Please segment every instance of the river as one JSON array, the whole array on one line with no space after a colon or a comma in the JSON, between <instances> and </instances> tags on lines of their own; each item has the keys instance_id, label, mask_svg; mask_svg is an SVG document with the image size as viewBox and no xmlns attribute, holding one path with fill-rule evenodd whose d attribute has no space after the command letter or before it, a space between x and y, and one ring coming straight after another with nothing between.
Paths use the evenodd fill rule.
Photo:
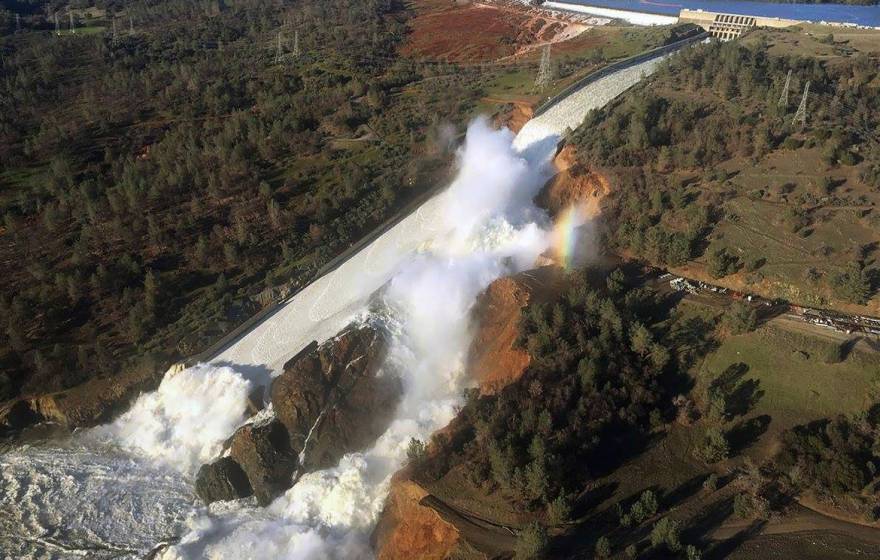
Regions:
<instances>
[{"instance_id":1,"label":"river","mask_svg":"<svg viewBox=\"0 0 880 560\"><path fill-rule=\"evenodd\" d=\"M775 3L745 0L568 0L564 0L569 3L665 15L678 16L680 9L687 9L736 14L822 22L850 23L865 26L880 27L880 5L866 6L857 6L834 4Z\"/></svg>"}]
</instances>

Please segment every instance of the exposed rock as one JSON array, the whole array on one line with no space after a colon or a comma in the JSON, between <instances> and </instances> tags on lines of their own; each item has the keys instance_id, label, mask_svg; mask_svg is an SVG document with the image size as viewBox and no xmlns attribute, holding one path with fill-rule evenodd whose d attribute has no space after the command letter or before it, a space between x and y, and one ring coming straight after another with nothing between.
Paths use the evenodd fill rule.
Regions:
<instances>
[{"instance_id":1,"label":"exposed rock","mask_svg":"<svg viewBox=\"0 0 880 560\"><path fill-rule=\"evenodd\" d=\"M33 409L30 401L19 399L4 404L0 410L0 433L11 432L21 430L43 420L43 418L38 412Z\"/></svg>"},{"instance_id":2,"label":"exposed rock","mask_svg":"<svg viewBox=\"0 0 880 560\"><path fill-rule=\"evenodd\" d=\"M510 104L502 111L495 116L494 123L496 127L506 127L517 134L521 128L533 117L534 111L533 107L528 103L519 101L515 101Z\"/></svg>"},{"instance_id":3,"label":"exposed rock","mask_svg":"<svg viewBox=\"0 0 880 560\"><path fill-rule=\"evenodd\" d=\"M592 218L599 215L602 200L610 191L610 183L604 176L588 169L578 163L573 145L569 145L563 147L554 159L554 164L558 172L544 187L535 200L537 205L547 210L554 217L570 206L577 205L585 216Z\"/></svg>"},{"instance_id":4,"label":"exposed rock","mask_svg":"<svg viewBox=\"0 0 880 560\"><path fill-rule=\"evenodd\" d=\"M416 483L396 476L392 482L385 506L373 535L373 544L378 560L440 560L449 558L458 545L460 538L459 531L451 524L446 521L433 509L420 503L429 493Z\"/></svg>"},{"instance_id":5,"label":"exposed rock","mask_svg":"<svg viewBox=\"0 0 880 560\"><path fill-rule=\"evenodd\" d=\"M285 372L274 381L271 389L272 401L276 416L287 428L294 448L302 450L308 440L303 468L307 471L334 465L345 453L367 448L389 425L402 390L399 378L378 374L387 348L383 337L371 327L363 326L345 332L312 352L285 364Z\"/></svg>"},{"instance_id":6,"label":"exposed rock","mask_svg":"<svg viewBox=\"0 0 880 560\"><path fill-rule=\"evenodd\" d=\"M263 410L265 404L264 400L266 389L264 385L257 385L248 395L246 413L248 416L252 416Z\"/></svg>"},{"instance_id":7,"label":"exposed rock","mask_svg":"<svg viewBox=\"0 0 880 560\"><path fill-rule=\"evenodd\" d=\"M293 475L298 465L297 452L291 448L289 435L283 424L277 420L259 424L248 424L238 429L232 439L229 456L238 464L245 475L260 505L266 505L291 486Z\"/></svg>"},{"instance_id":8,"label":"exposed rock","mask_svg":"<svg viewBox=\"0 0 880 560\"><path fill-rule=\"evenodd\" d=\"M115 415L125 410L135 398L143 392L155 389L161 380L162 374L161 370L146 367L109 378L92 380L67 390L31 397L22 397L4 405L0 410L0 434L15 432L44 421L56 422L68 429L93 426L108 421Z\"/></svg>"},{"instance_id":9,"label":"exposed rock","mask_svg":"<svg viewBox=\"0 0 880 560\"><path fill-rule=\"evenodd\" d=\"M558 291L561 277L556 267L543 267L511 277L501 278L495 281L479 296L473 311L475 330L468 357L468 371L470 376L477 381L481 395L493 394L520 378L530 363L530 355L517 344L522 316L522 309L532 300L545 301Z\"/></svg>"},{"instance_id":10,"label":"exposed rock","mask_svg":"<svg viewBox=\"0 0 880 560\"><path fill-rule=\"evenodd\" d=\"M512 278L500 278L492 283L479 298L474 308L476 327L469 354L468 367L469 374L477 381L481 395L492 394L520 377L530 362L530 355L517 345L522 308L528 304L530 293L526 287L518 283Z\"/></svg>"},{"instance_id":11,"label":"exposed rock","mask_svg":"<svg viewBox=\"0 0 880 560\"><path fill-rule=\"evenodd\" d=\"M202 466L198 471L195 484L196 493L207 504L215 501L239 499L252 495L253 491L245 473L237 462L229 457L221 457L213 462Z\"/></svg>"},{"instance_id":12,"label":"exposed rock","mask_svg":"<svg viewBox=\"0 0 880 560\"><path fill-rule=\"evenodd\" d=\"M243 426L229 439L228 457L241 468L259 502L265 505L293 484L295 474L335 465L344 454L368 448L389 427L402 391L400 379L380 371L386 351L386 341L378 331L367 325L347 329L335 338L321 345L311 344L285 364L284 371L271 385L269 392L275 417L271 421L254 423Z\"/></svg>"}]
</instances>

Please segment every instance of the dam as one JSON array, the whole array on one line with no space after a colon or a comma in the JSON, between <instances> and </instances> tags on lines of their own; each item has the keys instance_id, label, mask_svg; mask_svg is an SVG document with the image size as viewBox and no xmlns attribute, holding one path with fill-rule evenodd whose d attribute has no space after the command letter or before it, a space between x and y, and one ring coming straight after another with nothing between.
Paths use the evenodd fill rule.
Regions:
<instances>
[{"instance_id":1,"label":"dam","mask_svg":"<svg viewBox=\"0 0 880 560\"><path fill-rule=\"evenodd\" d=\"M769 26L775 20L785 20L797 22L826 23L836 25L858 26L880 28L880 5L835 4L831 3L783 3L754 0L678 0L671 2L656 0L567 0L562 2L544 2L545 6L555 9L562 9L606 17L616 17L634 24L649 25L660 25L674 23L680 16L682 11L744 16L760 18Z\"/></svg>"}]
</instances>

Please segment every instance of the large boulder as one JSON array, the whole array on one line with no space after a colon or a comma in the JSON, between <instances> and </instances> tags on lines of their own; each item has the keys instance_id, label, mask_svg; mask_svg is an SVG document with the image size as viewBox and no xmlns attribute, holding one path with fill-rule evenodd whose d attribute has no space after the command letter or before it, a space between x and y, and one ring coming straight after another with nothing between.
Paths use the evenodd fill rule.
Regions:
<instances>
[{"instance_id":1,"label":"large boulder","mask_svg":"<svg viewBox=\"0 0 880 560\"><path fill-rule=\"evenodd\" d=\"M297 452L291 446L287 430L279 420L272 420L268 422L248 424L238 429L232 438L229 455L241 468L246 475L254 494L261 505L266 505L291 486L293 477L298 465Z\"/></svg>"},{"instance_id":2,"label":"large boulder","mask_svg":"<svg viewBox=\"0 0 880 560\"><path fill-rule=\"evenodd\" d=\"M21 397L0 406L0 436L13 435L38 423L48 421L70 430L77 428L91 427L108 421L128 408L135 399L143 392L154 390L162 379L162 370L151 365L124 372L109 378L94 379L70 389L39 395Z\"/></svg>"},{"instance_id":3,"label":"large boulder","mask_svg":"<svg viewBox=\"0 0 880 560\"><path fill-rule=\"evenodd\" d=\"M272 383L269 392L274 418L248 424L238 429L228 442L228 456L245 474L253 493L261 504L267 504L293 484L297 475L337 464L344 454L369 448L391 423L403 386L398 378L381 370L388 345L381 333L369 325L348 328L338 336L320 345L314 343L305 348L285 364L283 373ZM217 494L199 494L207 501Z\"/></svg>"},{"instance_id":4,"label":"large boulder","mask_svg":"<svg viewBox=\"0 0 880 560\"><path fill-rule=\"evenodd\" d=\"M287 428L294 448L304 451L303 472L334 465L346 453L364 449L373 443L389 426L402 391L400 379L380 371L387 347L384 337L372 327L365 325L348 329L334 339L323 344L310 353L298 356L286 364L284 373L275 380L271 388L271 399L276 416Z\"/></svg>"},{"instance_id":5,"label":"large boulder","mask_svg":"<svg viewBox=\"0 0 880 560\"><path fill-rule=\"evenodd\" d=\"M199 469L196 479L195 487L197 495L207 504L215 501L239 499L252 495L253 491L246 475L239 464L229 457L221 457L212 463L206 464Z\"/></svg>"}]
</instances>

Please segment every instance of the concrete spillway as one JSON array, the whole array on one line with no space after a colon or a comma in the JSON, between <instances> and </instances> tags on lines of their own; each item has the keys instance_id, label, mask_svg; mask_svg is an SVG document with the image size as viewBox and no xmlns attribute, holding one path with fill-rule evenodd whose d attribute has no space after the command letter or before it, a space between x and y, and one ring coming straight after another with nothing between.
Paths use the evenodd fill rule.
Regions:
<instances>
[{"instance_id":1,"label":"concrete spillway","mask_svg":"<svg viewBox=\"0 0 880 560\"><path fill-rule=\"evenodd\" d=\"M403 260L421 247L428 245L437 233L438 214L444 206L444 194L436 196L336 269L322 277L294 296L280 310L214 358L213 363L228 365L234 368L257 368L267 372L279 373L284 363L313 340L320 342L336 334L363 308L367 298L388 280ZM566 130L577 128L590 111L600 108L656 70L664 57L660 56L618 71L586 85L527 123L516 137L515 146L522 152L546 142L556 143Z\"/></svg>"},{"instance_id":2,"label":"concrete spillway","mask_svg":"<svg viewBox=\"0 0 880 560\"><path fill-rule=\"evenodd\" d=\"M244 418L244 402L251 386L244 379L264 383L309 342L329 339L367 307L368 299L414 260L413 254L449 242L449 215L461 221L449 191L434 197L351 258L291 298L278 310L206 364L167 376L157 391L143 395L125 415L111 424L72 437L69 442L18 449L0 456L0 558L141 558L158 542L189 538L169 558L285 557L269 546L301 548L296 539L328 538L326 526L367 532L384 500L385 482L413 430L436 417L431 430L442 427L443 410L451 414L459 392L450 390L445 399L426 402L418 391L411 396L414 415L399 422L368 456L359 456L299 483L273 507L262 509L232 502L207 516L192 494L193 469L221 452L222 443ZM656 69L660 59L651 59L599 78L562 100L527 124L516 138L514 161L502 158L493 171L522 164L521 159L548 160L565 129L575 128L589 111L601 107ZM452 298L431 288L417 295L444 299L421 319L440 324ZM468 186L486 187L484 168L471 173ZM425 345L435 348L449 333L432 331ZM455 308L444 319L462 322L466 314ZM229 541L241 542L237 556L227 553ZM421 277L408 270L416 280L430 280L434 268ZM217 540L218 550L210 554L204 547ZM448 355L440 351L437 360L448 360ZM412 433L425 438L431 431ZM336 542L323 542L333 550ZM472 255L459 254L460 262ZM426 376L434 381L433 368Z\"/></svg>"}]
</instances>

